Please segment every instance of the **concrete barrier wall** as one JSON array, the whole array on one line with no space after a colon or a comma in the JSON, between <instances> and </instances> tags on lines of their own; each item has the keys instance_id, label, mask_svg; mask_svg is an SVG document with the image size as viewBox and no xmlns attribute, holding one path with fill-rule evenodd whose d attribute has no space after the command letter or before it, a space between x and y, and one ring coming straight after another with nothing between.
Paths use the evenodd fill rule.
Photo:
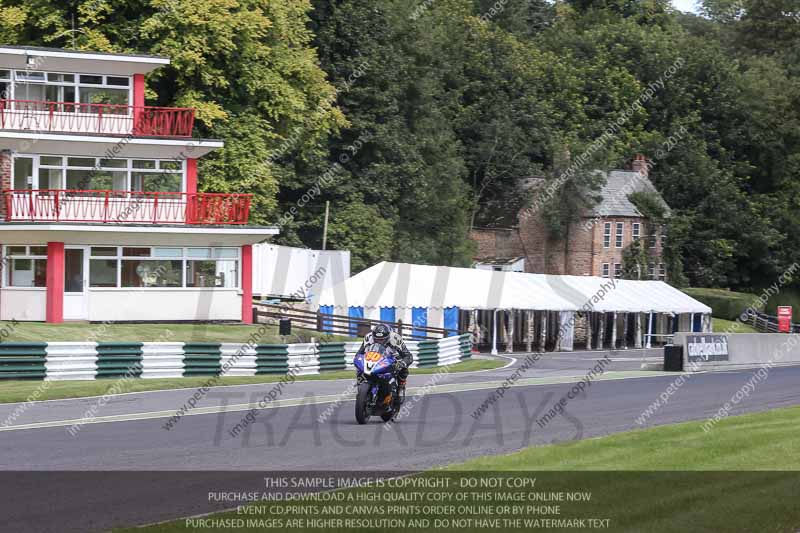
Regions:
<instances>
[{"instance_id":1,"label":"concrete barrier wall","mask_svg":"<svg viewBox=\"0 0 800 533\"><path fill-rule=\"evenodd\" d=\"M751 334L675 333L674 343L683 348L683 366L685 371L726 370L740 368L752 368L764 366L777 366L800 365L800 334L778 334L756 333Z\"/></svg>"},{"instance_id":2,"label":"concrete barrier wall","mask_svg":"<svg viewBox=\"0 0 800 533\"><path fill-rule=\"evenodd\" d=\"M180 343L176 342L114 343L74 342L42 343L8 343L0 343L0 379L90 380L94 379L139 378L147 379L222 375L231 376L253 376L261 374L284 374L293 368L296 375L318 374L327 371L353 369L353 358L360 346L360 342L320 344L312 343L250 346L237 343ZM470 335L466 334L439 340L406 343L415 359L412 368L420 366L443 366L456 363L469 357L471 353Z\"/></svg>"}]
</instances>

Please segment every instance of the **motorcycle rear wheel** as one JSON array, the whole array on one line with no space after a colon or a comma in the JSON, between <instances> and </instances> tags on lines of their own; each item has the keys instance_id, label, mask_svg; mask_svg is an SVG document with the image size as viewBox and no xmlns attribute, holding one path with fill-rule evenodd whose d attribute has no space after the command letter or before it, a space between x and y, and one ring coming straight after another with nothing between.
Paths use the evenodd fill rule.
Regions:
<instances>
[{"instance_id":1,"label":"motorcycle rear wheel","mask_svg":"<svg viewBox=\"0 0 800 533\"><path fill-rule=\"evenodd\" d=\"M370 391L370 384L367 382L363 382L358 385L357 395L355 405L355 415L357 422L361 425L366 424L370 416L368 412L368 398Z\"/></svg>"}]
</instances>

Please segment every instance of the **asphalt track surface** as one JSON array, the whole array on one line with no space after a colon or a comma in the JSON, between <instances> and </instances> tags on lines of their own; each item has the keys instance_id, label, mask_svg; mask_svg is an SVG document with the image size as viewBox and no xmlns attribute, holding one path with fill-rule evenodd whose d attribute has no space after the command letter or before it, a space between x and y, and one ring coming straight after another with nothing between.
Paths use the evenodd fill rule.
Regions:
<instances>
[{"instance_id":1,"label":"asphalt track surface","mask_svg":"<svg viewBox=\"0 0 800 533\"><path fill-rule=\"evenodd\" d=\"M527 355L518 353L506 368L461 374L412 375L409 382L408 413L389 428L377 419L362 427L355 422L350 380L298 381L285 387L281 397L259 412L254 422L235 437L229 432L275 383L214 388L191 413L167 431L164 424L195 390L129 394L112 397L98 406L98 398L38 402L30 406L0 433L0 492L1 531L91 531L160 521L230 508L230 503L208 502L208 491L263 489L264 471L415 471L485 455L506 453L530 446L605 435L643 427L710 418L747 382L754 370L694 374L641 426L636 419L679 377L674 373L640 371L642 361L655 361L660 353L629 350L614 352L577 352L573 354L546 354L525 371L519 370ZM772 368L769 378L730 411L731 415L800 404L800 367ZM541 425L541 418L607 355L602 374L566 404L564 413ZM480 416L471 416L511 375L516 377L513 385ZM69 428L95 405L98 417L71 435ZM0 421L5 420L19 405L0 405Z\"/></svg>"}]
</instances>

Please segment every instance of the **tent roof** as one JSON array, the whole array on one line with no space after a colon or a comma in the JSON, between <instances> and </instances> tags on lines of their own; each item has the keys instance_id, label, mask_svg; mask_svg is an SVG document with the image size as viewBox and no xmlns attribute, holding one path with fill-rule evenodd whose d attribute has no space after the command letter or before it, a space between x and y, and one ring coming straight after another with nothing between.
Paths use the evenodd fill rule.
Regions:
<instances>
[{"instance_id":1,"label":"tent roof","mask_svg":"<svg viewBox=\"0 0 800 533\"><path fill-rule=\"evenodd\" d=\"M321 293L319 304L345 308L349 306L406 308L411 307L439 308L456 307L463 309L503 309L571 311L590 309L596 311L688 313L711 313L710 308L664 282L614 279L584 276L566 276L493 271L475 269L385 262L381 262Z\"/></svg>"}]
</instances>

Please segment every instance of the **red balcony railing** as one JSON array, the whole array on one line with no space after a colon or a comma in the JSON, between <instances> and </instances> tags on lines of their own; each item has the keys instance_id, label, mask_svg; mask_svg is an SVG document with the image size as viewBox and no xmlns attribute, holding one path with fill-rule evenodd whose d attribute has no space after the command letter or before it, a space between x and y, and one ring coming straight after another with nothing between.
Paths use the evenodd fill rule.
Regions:
<instances>
[{"instance_id":1,"label":"red balcony railing","mask_svg":"<svg viewBox=\"0 0 800 533\"><path fill-rule=\"evenodd\" d=\"M121 105L111 104L90 104L70 102L51 102L27 100L0 100L0 129L25 130L40 132L85 133L171 137L191 137L194 123L194 109Z\"/></svg>"},{"instance_id":2,"label":"red balcony railing","mask_svg":"<svg viewBox=\"0 0 800 533\"><path fill-rule=\"evenodd\" d=\"M64 190L11 190L3 192L3 214L7 222L86 222L109 223L135 223L209 225L242 225L248 222L252 194L244 194L104 191Z\"/></svg>"}]
</instances>

